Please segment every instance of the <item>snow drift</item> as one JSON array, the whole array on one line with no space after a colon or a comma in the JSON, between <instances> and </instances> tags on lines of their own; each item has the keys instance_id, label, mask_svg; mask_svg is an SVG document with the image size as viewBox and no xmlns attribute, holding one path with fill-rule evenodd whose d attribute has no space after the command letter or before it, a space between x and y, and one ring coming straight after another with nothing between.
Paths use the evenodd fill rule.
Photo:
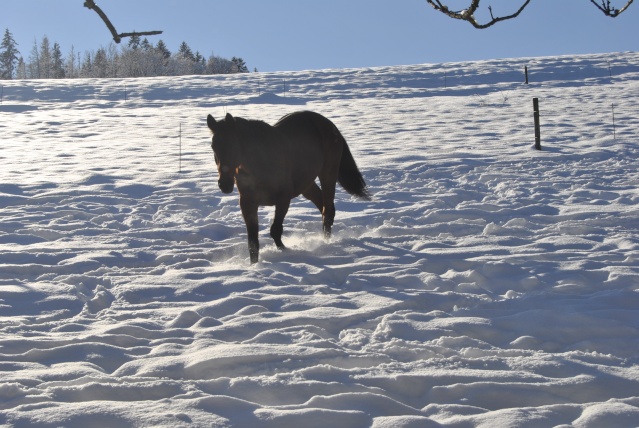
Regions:
<instances>
[{"instance_id":1,"label":"snow drift","mask_svg":"<svg viewBox=\"0 0 639 428\"><path fill-rule=\"evenodd\" d=\"M0 426L49 426L358 427L639 426L639 113L639 54L616 54L227 76L104 80L6 81L0 121ZM219 193L205 115L256 118L271 122L299 108L317 111L334 121L345 136L375 198L367 203L338 192L333 240L321 239L321 218L308 200L294 199L285 222L285 252L276 251L267 235L272 209L261 209L261 262L250 267L237 196ZM533 151L532 97L540 99L543 151ZM528 65L531 83L523 85L523 66Z\"/></svg>"}]
</instances>

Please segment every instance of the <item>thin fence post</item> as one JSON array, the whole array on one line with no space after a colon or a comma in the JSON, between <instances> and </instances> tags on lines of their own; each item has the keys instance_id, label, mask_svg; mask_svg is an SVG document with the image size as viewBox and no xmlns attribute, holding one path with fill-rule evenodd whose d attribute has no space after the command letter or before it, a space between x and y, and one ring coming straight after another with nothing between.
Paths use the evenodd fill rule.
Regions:
<instances>
[{"instance_id":1,"label":"thin fence post","mask_svg":"<svg viewBox=\"0 0 639 428\"><path fill-rule=\"evenodd\" d=\"M612 80L611 64L610 61L608 61L609 76Z\"/></svg>"},{"instance_id":2,"label":"thin fence post","mask_svg":"<svg viewBox=\"0 0 639 428\"><path fill-rule=\"evenodd\" d=\"M612 111L613 129L613 137L615 141L616 139L616 131L615 116L614 107L614 103L612 103Z\"/></svg>"},{"instance_id":3,"label":"thin fence post","mask_svg":"<svg viewBox=\"0 0 639 428\"><path fill-rule=\"evenodd\" d=\"M525 84L528 84L529 83L528 74L528 69L526 65L525 68Z\"/></svg>"},{"instance_id":4,"label":"thin fence post","mask_svg":"<svg viewBox=\"0 0 639 428\"><path fill-rule=\"evenodd\" d=\"M534 119L535 133L535 150L541 150L540 126L540 120L539 105L538 98L534 97L533 100Z\"/></svg>"}]
</instances>

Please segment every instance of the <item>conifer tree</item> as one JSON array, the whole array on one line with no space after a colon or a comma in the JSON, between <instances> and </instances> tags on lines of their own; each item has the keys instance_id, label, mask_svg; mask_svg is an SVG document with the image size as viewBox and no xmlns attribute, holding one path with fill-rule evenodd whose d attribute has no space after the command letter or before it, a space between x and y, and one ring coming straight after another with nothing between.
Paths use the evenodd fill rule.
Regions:
<instances>
[{"instance_id":1,"label":"conifer tree","mask_svg":"<svg viewBox=\"0 0 639 428\"><path fill-rule=\"evenodd\" d=\"M52 77L52 54L49 40L46 34L41 41L40 52L40 68L41 78L47 79Z\"/></svg>"},{"instance_id":2,"label":"conifer tree","mask_svg":"<svg viewBox=\"0 0 639 428\"><path fill-rule=\"evenodd\" d=\"M27 77L26 64L22 56L18 59L18 62L16 72L16 79L26 79Z\"/></svg>"},{"instance_id":3,"label":"conifer tree","mask_svg":"<svg viewBox=\"0 0 639 428\"><path fill-rule=\"evenodd\" d=\"M8 80L13 78L16 70L16 65L18 61L18 56L19 52L17 49L17 44L14 39L8 28L5 31L0 48L0 78Z\"/></svg>"},{"instance_id":4,"label":"conifer tree","mask_svg":"<svg viewBox=\"0 0 639 428\"><path fill-rule=\"evenodd\" d=\"M60 46L57 42L54 42L52 53L52 74L51 78L60 79L65 77L64 63Z\"/></svg>"},{"instance_id":5,"label":"conifer tree","mask_svg":"<svg viewBox=\"0 0 639 428\"><path fill-rule=\"evenodd\" d=\"M191 49L186 42L183 41L180 46L178 50L179 55L180 54L181 58L193 61L195 61L195 57Z\"/></svg>"},{"instance_id":6,"label":"conifer tree","mask_svg":"<svg viewBox=\"0 0 639 428\"><path fill-rule=\"evenodd\" d=\"M143 50L148 52L149 51L152 49L152 46L147 38L145 37L142 41L140 45Z\"/></svg>"},{"instance_id":7,"label":"conifer tree","mask_svg":"<svg viewBox=\"0 0 639 428\"><path fill-rule=\"evenodd\" d=\"M156 50L160 52L165 60L169 59L171 55L170 51L167 47L163 40L159 40L156 46Z\"/></svg>"},{"instance_id":8,"label":"conifer tree","mask_svg":"<svg viewBox=\"0 0 639 428\"><path fill-rule=\"evenodd\" d=\"M135 34L131 36L128 43L128 47L134 50L136 50L140 47L141 41L140 36L136 34Z\"/></svg>"},{"instance_id":9,"label":"conifer tree","mask_svg":"<svg viewBox=\"0 0 639 428\"><path fill-rule=\"evenodd\" d=\"M234 66L234 72L237 73L248 73L248 69L243 59L238 57L233 57L231 60Z\"/></svg>"},{"instance_id":10,"label":"conifer tree","mask_svg":"<svg viewBox=\"0 0 639 428\"><path fill-rule=\"evenodd\" d=\"M80 77L86 78L91 77L92 77L93 67L93 62L92 57L90 52L85 52L85 57L81 64L80 73Z\"/></svg>"},{"instance_id":11,"label":"conifer tree","mask_svg":"<svg viewBox=\"0 0 639 428\"><path fill-rule=\"evenodd\" d=\"M96 52L94 56L92 67L92 77L104 78L108 76L108 67L107 54L105 48L99 48Z\"/></svg>"}]
</instances>

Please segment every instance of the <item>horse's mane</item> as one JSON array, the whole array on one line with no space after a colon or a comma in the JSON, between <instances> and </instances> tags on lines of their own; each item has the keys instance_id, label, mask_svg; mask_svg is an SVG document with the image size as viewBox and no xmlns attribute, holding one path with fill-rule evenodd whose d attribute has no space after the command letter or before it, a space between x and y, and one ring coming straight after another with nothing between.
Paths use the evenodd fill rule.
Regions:
<instances>
[{"instance_id":1,"label":"horse's mane","mask_svg":"<svg viewBox=\"0 0 639 428\"><path fill-rule=\"evenodd\" d=\"M283 137L276 128L265 122L260 120L239 118L240 117L235 117L235 121L238 133L243 136L244 141L267 141L275 139L283 139Z\"/></svg>"},{"instance_id":2,"label":"horse's mane","mask_svg":"<svg viewBox=\"0 0 639 428\"><path fill-rule=\"evenodd\" d=\"M266 128L272 128L272 126L265 122L261 120L253 119L246 119L239 117L235 117L234 119L237 126L246 132L249 132L257 130L262 130Z\"/></svg>"}]
</instances>

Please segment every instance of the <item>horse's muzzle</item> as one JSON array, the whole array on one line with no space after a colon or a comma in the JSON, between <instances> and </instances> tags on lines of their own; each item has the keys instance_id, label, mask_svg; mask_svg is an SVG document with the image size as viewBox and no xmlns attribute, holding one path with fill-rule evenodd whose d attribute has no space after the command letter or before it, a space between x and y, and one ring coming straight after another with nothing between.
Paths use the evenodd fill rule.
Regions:
<instances>
[{"instance_id":1,"label":"horse's muzzle","mask_svg":"<svg viewBox=\"0 0 639 428\"><path fill-rule=\"evenodd\" d=\"M228 194L232 193L234 188L234 180L224 180L220 179L219 181L218 179L218 185L220 189L223 193Z\"/></svg>"}]
</instances>

